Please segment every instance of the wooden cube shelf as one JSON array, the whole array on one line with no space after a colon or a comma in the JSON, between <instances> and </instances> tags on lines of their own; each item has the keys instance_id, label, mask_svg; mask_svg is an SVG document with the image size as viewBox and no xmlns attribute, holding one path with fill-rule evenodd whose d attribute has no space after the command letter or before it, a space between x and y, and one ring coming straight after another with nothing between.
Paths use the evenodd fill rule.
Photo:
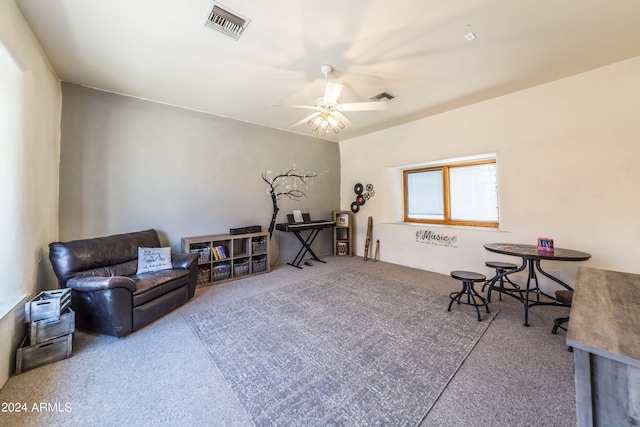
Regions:
<instances>
[{"instance_id":1,"label":"wooden cube shelf","mask_svg":"<svg viewBox=\"0 0 640 427\"><path fill-rule=\"evenodd\" d=\"M182 252L188 253L192 252L199 253L199 271L197 285L211 285L252 275L270 272L269 253L269 232L257 232L257 233L199 236L182 238Z\"/></svg>"}]
</instances>

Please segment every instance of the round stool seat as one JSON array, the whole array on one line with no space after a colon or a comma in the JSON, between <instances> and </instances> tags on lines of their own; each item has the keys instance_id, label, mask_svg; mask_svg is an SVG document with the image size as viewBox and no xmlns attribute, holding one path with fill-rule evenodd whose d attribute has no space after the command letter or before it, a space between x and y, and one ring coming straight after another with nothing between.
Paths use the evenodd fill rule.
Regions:
<instances>
[{"instance_id":1,"label":"round stool seat","mask_svg":"<svg viewBox=\"0 0 640 427\"><path fill-rule=\"evenodd\" d=\"M466 271L453 271L449 274L455 279L465 281L478 282L482 282L486 281L486 276L478 273Z\"/></svg>"},{"instance_id":2,"label":"round stool seat","mask_svg":"<svg viewBox=\"0 0 640 427\"><path fill-rule=\"evenodd\" d=\"M494 261L488 261L484 263L487 267L506 270L516 269L518 266L515 264L506 262Z\"/></svg>"},{"instance_id":3,"label":"round stool seat","mask_svg":"<svg viewBox=\"0 0 640 427\"><path fill-rule=\"evenodd\" d=\"M458 292L452 292L449 296L451 300L446 311L450 311L453 303L470 305L475 307L478 321L481 321L481 319L479 307L485 307L487 313L490 313L487 300L478 294L474 289L474 282L486 282L486 276L482 274L468 271L453 271L450 273L452 278L462 281L462 289Z\"/></svg>"},{"instance_id":4,"label":"round stool seat","mask_svg":"<svg viewBox=\"0 0 640 427\"><path fill-rule=\"evenodd\" d=\"M573 291L565 290L560 290L555 292L556 298L559 302L570 305L572 303Z\"/></svg>"},{"instance_id":5,"label":"round stool seat","mask_svg":"<svg viewBox=\"0 0 640 427\"><path fill-rule=\"evenodd\" d=\"M517 269L517 265L512 263L499 261L486 261L485 265L496 270L495 276L485 282L482 288L483 293L486 287L491 285L489 284L495 281L499 275L499 286L495 286L499 292L499 299L502 300L502 294L505 290L505 282L512 286L511 290L513 290L520 293L520 296L522 296L519 285L516 284L510 280L508 276L503 276L503 274L509 271ZM492 288L490 286L487 298L490 302L491 299L491 292ZM506 288L507 293L510 289Z\"/></svg>"}]
</instances>

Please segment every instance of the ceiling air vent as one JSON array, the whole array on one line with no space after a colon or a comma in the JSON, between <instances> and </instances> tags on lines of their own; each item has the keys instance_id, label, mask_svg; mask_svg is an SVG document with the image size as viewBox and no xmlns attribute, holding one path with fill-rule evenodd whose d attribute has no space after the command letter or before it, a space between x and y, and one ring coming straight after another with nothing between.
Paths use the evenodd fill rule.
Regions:
<instances>
[{"instance_id":1,"label":"ceiling air vent","mask_svg":"<svg viewBox=\"0 0 640 427\"><path fill-rule=\"evenodd\" d=\"M250 22L250 19L236 13L217 2L212 2L203 26L214 29L236 40L238 40L240 36L246 28Z\"/></svg>"},{"instance_id":2,"label":"ceiling air vent","mask_svg":"<svg viewBox=\"0 0 640 427\"><path fill-rule=\"evenodd\" d=\"M391 100L395 98L395 95L392 94L388 92L383 92L370 98L371 100L375 100L378 101L384 99Z\"/></svg>"}]
</instances>

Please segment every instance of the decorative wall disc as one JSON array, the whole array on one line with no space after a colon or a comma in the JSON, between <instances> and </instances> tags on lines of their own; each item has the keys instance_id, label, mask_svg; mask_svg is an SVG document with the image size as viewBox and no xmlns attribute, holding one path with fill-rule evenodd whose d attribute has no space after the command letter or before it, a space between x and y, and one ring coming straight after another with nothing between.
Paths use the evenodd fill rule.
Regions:
<instances>
[{"instance_id":1,"label":"decorative wall disc","mask_svg":"<svg viewBox=\"0 0 640 427\"><path fill-rule=\"evenodd\" d=\"M364 205L366 202L368 200L375 195L372 184L366 184L366 192L364 192L365 187L361 183L357 183L354 187L354 191L356 194L356 200L351 205L351 209L353 213L358 213L360 206Z\"/></svg>"}]
</instances>

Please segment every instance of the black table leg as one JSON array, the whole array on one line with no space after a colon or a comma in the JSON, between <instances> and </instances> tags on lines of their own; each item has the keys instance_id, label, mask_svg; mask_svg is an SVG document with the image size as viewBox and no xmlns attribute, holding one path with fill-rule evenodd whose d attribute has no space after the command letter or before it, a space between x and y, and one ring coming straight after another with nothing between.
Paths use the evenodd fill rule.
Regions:
<instances>
[{"instance_id":1,"label":"black table leg","mask_svg":"<svg viewBox=\"0 0 640 427\"><path fill-rule=\"evenodd\" d=\"M491 302L491 293L495 285L500 279L504 278L511 282L508 278L509 275L517 273L524 270L527 266L527 260L523 258L523 264L518 268L514 270L506 270L501 274L496 276L490 281L487 294L487 298L488 302ZM522 290L518 289L517 291L508 290L497 288L496 290L499 292L504 293L522 301ZM515 295L516 292L519 293L519 296Z\"/></svg>"},{"instance_id":2,"label":"black table leg","mask_svg":"<svg viewBox=\"0 0 640 427\"><path fill-rule=\"evenodd\" d=\"M529 326L528 321L529 302L530 284L531 279L535 280L536 290L539 290L537 278L535 273L533 259L526 259L527 264L528 262L529 272L526 285L525 299L524 303L525 309L525 317L524 326ZM539 301L539 295L536 291L537 297Z\"/></svg>"},{"instance_id":3,"label":"black table leg","mask_svg":"<svg viewBox=\"0 0 640 427\"><path fill-rule=\"evenodd\" d=\"M525 326L529 326L528 321L528 312L529 308L538 305L558 305L556 298L540 290L536 271L540 273L544 276L559 284L568 290L574 290L571 287L559 279L545 272L541 267L540 259L528 259L529 265L529 278L527 282L527 296L525 302ZM531 278L535 281L535 288L533 289L536 293L536 301L530 302L528 297L529 289L529 282ZM549 302L540 302L540 294L552 301Z\"/></svg>"},{"instance_id":4,"label":"black table leg","mask_svg":"<svg viewBox=\"0 0 640 427\"><path fill-rule=\"evenodd\" d=\"M541 267L540 259L536 259L535 262L535 266L538 272L539 272L546 277L554 281L562 286L568 290L574 291L573 290L573 288L572 288L568 285L559 279L551 275L544 271Z\"/></svg>"}]
</instances>

